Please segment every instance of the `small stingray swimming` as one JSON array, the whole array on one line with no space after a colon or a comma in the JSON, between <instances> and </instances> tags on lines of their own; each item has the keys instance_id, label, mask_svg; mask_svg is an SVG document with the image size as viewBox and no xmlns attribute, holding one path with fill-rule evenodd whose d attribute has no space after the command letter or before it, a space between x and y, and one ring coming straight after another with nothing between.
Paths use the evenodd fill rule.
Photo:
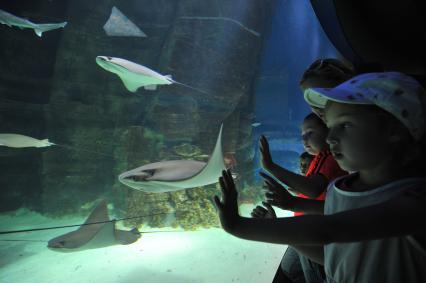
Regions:
<instances>
[{"instance_id":1,"label":"small stingray swimming","mask_svg":"<svg viewBox=\"0 0 426 283\"><path fill-rule=\"evenodd\" d=\"M120 58L105 56L96 56L96 63L104 69L119 76L127 90L131 92L136 92L141 86L147 90L156 90L158 85L163 85L178 84L205 94L209 94L207 92L180 82L178 82L172 79L171 75L163 75L139 64Z\"/></svg>"},{"instance_id":2,"label":"small stingray swimming","mask_svg":"<svg viewBox=\"0 0 426 283\"><path fill-rule=\"evenodd\" d=\"M136 242L141 236L139 231L135 228L134 228L129 231L120 230L115 228L115 221L110 221L108 213L106 201L101 201L98 205L92 212L83 225L76 230L54 238L48 242L48 248L54 251L63 252L72 252L105 247L115 245L127 245Z\"/></svg>"},{"instance_id":3,"label":"small stingray swimming","mask_svg":"<svg viewBox=\"0 0 426 283\"><path fill-rule=\"evenodd\" d=\"M55 23L37 24L33 23L26 19L18 17L12 14L0 9L0 23L4 24L10 27L15 26L21 29L26 28L33 29L37 36L41 37L43 32L45 32L56 29L63 28L64 28L67 23L68 22Z\"/></svg>"},{"instance_id":4,"label":"small stingray swimming","mask_svg":"<svg viewBox=\"0 0 426 283\"><path fill-rule=\"evenodd\" d=\"M156 193L177 191L217 183L219 178L226 167L224 161L222 150L222 125L220 129L218 137L212 155L207 163L193 160L178 160L164 161L148 164L120 174L118 178L121 183L135 189L150 193Z\"/></svg>"},{"instance_id":5,"label":"small stingray swimming","mask_svg":"<svg viewBox=\"0 0 426 283\"><path fill-rule=\"evenodd\" d=\"M33 148L31 147L40 148L54 146L64 148L69 150L73 150L86 152L91 154L95 154L110 157L112 157L108 154L99 152L78 147L76 147L61 143L61 144L50 142L49 139L45 139L41 140L24 135L12 133L0 133L0 147L2 146L12 148Z\"/></svg>"},{"instance_id":6,"label":"small stingray swimming","mask_svg":"<svg viewBox=\"0 0 426 283\"><path fill-rule=\"evenodd\" d=\"M1 133L0 136L0 146L4 146L8 147L17 148L36 147L38 148L43 147L47 147L55 144L48 141L50 140L46 139L40 140L31 137L19 134L9 133Z\"/></svg>"}]
</instances>

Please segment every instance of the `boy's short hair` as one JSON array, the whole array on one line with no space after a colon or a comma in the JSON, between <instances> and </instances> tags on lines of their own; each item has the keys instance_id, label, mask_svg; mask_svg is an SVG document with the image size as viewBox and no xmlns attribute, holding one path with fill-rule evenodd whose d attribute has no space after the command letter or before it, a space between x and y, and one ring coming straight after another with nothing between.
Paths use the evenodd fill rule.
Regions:
<instances>
[{"instance_id":1,"label":"boy's short hair","mask_svg":"<svg viewBox=\"0 0 426 283\"><path fill-rule=\"evenodd\" d=\"M319 59L315 61L305 70L299 83L301 85L309 79L314 78L326 80L332 82L335 86L349 79L355 75L355 70L338 59L332 58L327 58L325 59Z\"/></svg>"},{"instance_id":2,"label":"boy's short hair","mask_svg":"<svg viewBox=\"0 0 426 283\"><path fill-rule=\"evenodd\" d=\"M304 118L303 122L309 121L310 120L315 121L318 125L320 127L328 131L328 129L326 125L322 119L317 115L314 113L310 113Z\"/></svg>"}]
</instances>

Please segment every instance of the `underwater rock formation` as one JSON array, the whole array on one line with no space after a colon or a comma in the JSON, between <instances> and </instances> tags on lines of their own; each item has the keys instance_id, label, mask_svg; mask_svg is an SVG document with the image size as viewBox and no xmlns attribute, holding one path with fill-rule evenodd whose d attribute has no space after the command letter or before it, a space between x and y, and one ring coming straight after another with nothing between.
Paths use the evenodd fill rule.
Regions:
<instances>
[{"instance_id":1,"label":"underwater rock formation","mask_svg":"<svg viewBox=\"0 0 426 283\"><path fill-rule=\"evenodd\" d=\"M174 152L184 158L188 158L195 157L201 155L201 151L202 152L200 148L194 145L187 143L183 143L181 144L173 147Z\"/></svg>"}]
</instances>

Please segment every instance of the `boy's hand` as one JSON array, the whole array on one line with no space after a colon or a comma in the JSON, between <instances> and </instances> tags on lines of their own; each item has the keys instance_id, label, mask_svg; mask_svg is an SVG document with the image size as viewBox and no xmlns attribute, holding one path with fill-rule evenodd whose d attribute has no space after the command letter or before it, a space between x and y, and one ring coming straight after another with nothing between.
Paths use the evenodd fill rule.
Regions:
<instances>
[{"instance_id":1,"label":"boy's hand","mask_svg":"<svg viewBox=\"0 0 426 283\"><path fill-rule=\"evenodd\" d=\"M264 206L264 207L260 206L256 206L251 213L251 216L254 218L260 218L265 219L269 218L270 219L277 218L274 210L271 205L265 202L261 202ZM266 207L266 209L264 208L265 207Z\"/></svg>"},{"instance_id":2,"label":"boy's hand","mask_svg":"<svg viewBox=\"0 0 426 283\"><path fill-rule=\"evenodd\" d=\"M214 196L214 201L217 208L221 224L224 230L228 232L232 231L239 217L237 200L238 196L232 176L230 170L222 171L222 177L219 178L219 181L222 193L222 202L218 196Z\"/></svg>"},{"instance_id":3,"label":"boy's hand","mask_svg":"<svg viewBox=\"0 0 426 283\"><path fill-rule=\"evenodd\" d=\"M271 156L269 148L269 144L265 136L263 135L261 135L260 139L260 143L259 147L261 155L261 163L263 168L268 171L273 167L274 163Z\"/></svg>"},{"instance_id":4,"label":"boy's hand","mask_svg":"<svg viewBox=\"0 0 426 283\"><path fill-rule=\"evenodd\" d=\"M266 201L268 204L276 206L282 209L287 210L293 211L295 202L297 198L292 196L286 189L270 176L262 172L260 174L265 180L266 187L267 193L266 191L265 195L267 199Z\"/></svg>"}]
</instances>

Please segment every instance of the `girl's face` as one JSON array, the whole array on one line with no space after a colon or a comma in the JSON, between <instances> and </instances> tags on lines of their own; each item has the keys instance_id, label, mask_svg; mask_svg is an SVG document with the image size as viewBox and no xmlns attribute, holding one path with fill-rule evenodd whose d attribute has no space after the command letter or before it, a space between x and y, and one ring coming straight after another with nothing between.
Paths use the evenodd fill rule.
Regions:
<instances>
[{"instance_id":1,"label":"girl's face","mask_svg":"<svg viewBox=\"0 0 426 283\"><path fill-rule=\"evenodd\" d=\"M345 104L333 102L328 102L325 111L325 116L326 124L329 129L327 140L334 158L342 169L348 171L360 171L371 170L388 161L391 154L391 146L388 140L388 135L380 124L380 119L377 112L365 106Z\"/></svg>"},{"instance_id":2,"label":"girl's face","mask_svg":"<svg viewBox=\"0 0 426 283\"><path fill-rule=\"evenodd\" d=\"M324 149L326 148L327 144L326 145L327 130L316 121L312 119L308 119L303 122L302 127L302 140L305 151L312 155L316 155L320 153Z\"/></svg>"}]
</instances>

